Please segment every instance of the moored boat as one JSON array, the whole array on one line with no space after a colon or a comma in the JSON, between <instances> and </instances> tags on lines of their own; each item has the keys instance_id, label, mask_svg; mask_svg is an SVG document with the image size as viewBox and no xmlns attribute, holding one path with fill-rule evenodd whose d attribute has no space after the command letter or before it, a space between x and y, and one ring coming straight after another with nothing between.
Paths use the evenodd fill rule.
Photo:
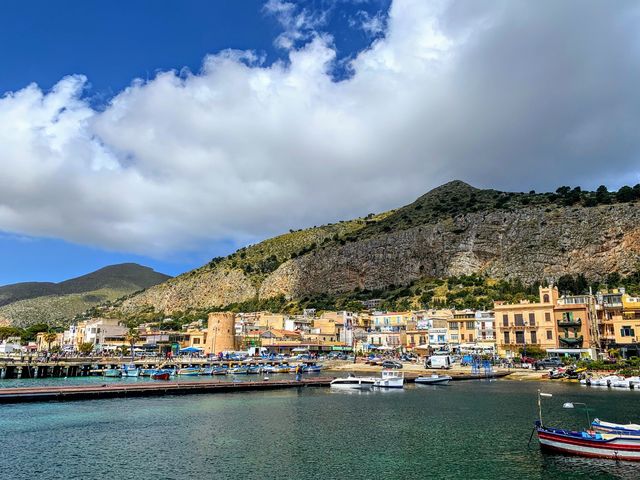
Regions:
<instances>
[{"instance_id":1,"label":"moored boat","mask_svg":"<svg viewBox=\"0 0 640 480\"><path fill-rule=\"evenodd\" d=\"M631 423L625 424L621 424L610 422L606 422L596 418L591 423L593 430L603 433L615 433L629 435L640 435L640 425Z\"/></svg>"},{"instance_id":2,"label":"moored boat","mask_svg":"<svg viewBox=\"0 0 640 480\"><path fill-rule=\"evenodd\" d=\"M228 367L224 366L222 367L214 367L212 371L212 375L226 375L228 372Z\"/></svg>"},{"instance_id":3,"label":"moored boat","mask_svg":"<svg viewBox=\"0 0 640 480\"><path fill-rule=\"evenodd\" d=\"M123 377L138 377L140 374L140 369L135 366L135 364L130 364L128 365L123 365L121 368Z\"/></svg>"},{"instance_id":4,"label":"moored boat","mask_svg":"<svg viewBox=\"0 0 640 480\"><path fill-rule=\"evenodd\" d=\"M452 377L448 375L442 375L432 374L434 375L423 376L419 376L415 379L415 383L419 384L428 385L447 385L452 379Z\"/></svg>"},{"instance_id":5,"label":"moored boat","mask_svg":"<svg viewBox=\"0 0 640 480\"><path fill-rule=\"evenodd\" d=\"M114 378L118 377L118 378L122 376L122 371L123 370L119 369L108 368L103 370L103 376L105 377L109 377Z\"/></svg>"},{"instance_id":6,"label":"moored boat","mask_svg":"<svg viewBox=\"0 0 640 480\"><path fill-rule=\"evenodd\" d=\"M248 374L249 370L249 368L245 366L240 366L228 369L228 373L230 374L237 375L244 375Z\"/></svg>"},{"instance_id":7,"label":"moored boat","mask_svg":"<svg viewBox=\"0 0 640 480\"><path fill-rule=\"evenodd\" d=\"M185 376L197 376L201 374L201 369L198 367L188 367L186 368L180 368L176 371L176 375Z\"/></svg>"},{"instance_id":8,"label":"moored boat","mask_svg":"<svg viewBox=\"0 0 640 480\"><path fill-rule=\"evenodd\" d=\"M170 380L170 373L166 371L162 371L158 370L160 371L156 371L150 375L151 379L156 380L161 380L165 381Z\"/></svg>"},{"instance_id":9,"label":"moored boat","mask_svg":"<svg viewBox=\"0 0 640 480\"><path fill-rule=\"evenodd\" d=\"M350 376L342 378L337 378L330 382L330 388L338 389L355 390L370 390L374 387L375 383L375 379L368 377L358 377L350 375Z\"/></svg>"}]
</instances>

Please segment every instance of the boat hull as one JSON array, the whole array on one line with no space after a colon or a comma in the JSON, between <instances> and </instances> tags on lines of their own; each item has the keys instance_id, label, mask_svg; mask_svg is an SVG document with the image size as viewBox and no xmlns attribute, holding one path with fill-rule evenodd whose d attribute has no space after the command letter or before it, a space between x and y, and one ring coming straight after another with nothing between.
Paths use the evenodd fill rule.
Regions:
<instances>
[{"instance_id":1,"label":"boat hull","mask_svg":"<svg viewBox=\"0 0 640 480\"><path fill-rule=\"evenodd\" d=\"M448 385L452 377L446 376L444 377L419 377L415 379L415 384L430 385Z\"/></svg>"},{"instance_id":2,"label":"boat hull","mask_svg":"<svg viewBox=\"0 0 640 480\"><path fill-rule=\"evenodd\" d=\"M152 380L161 380L166 381L170 380L170 373L166 372L161 372L163 373L154 373L150 375Z\"/></svg>"},{"instance_id":3,"label":"boat hull","mask_svg":"<svg viewBox=\"0 0 640 480\"><path fill-rule=\"evenodd\" d=\"M617 460L640 461L640 439L635 439L623 436L619 436L613 435L611 439L581 438L576 435L567 435L555 433L545 428L538 427L537 432L540 445L543 450L577 456L597 458L604 458Z\"/></svg>"}]
</instances>

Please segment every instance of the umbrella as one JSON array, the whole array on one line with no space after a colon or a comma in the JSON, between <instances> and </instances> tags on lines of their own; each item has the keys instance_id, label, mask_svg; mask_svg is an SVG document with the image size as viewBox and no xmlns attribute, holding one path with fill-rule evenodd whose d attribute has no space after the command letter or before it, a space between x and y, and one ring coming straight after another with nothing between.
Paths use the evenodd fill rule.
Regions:
<instances>
[{"instance_id":1,"label":"umbrella","mask_svg":"<svg viewBox=\"0 0 640 480\"><path fill-rule=\"evenodd\" d=\"M301 347L297 347L293 349L292 348L292 352L305 352L309 350L306 348Z\"/></svg>"},{"instance_id":2,"label":"umbrella","mask_svg":"<svg viewBox=\"0 0 640 480\"><path fill-rule=\"evenodd\" d=\"M193 347L188 347L178 350L182 353L197 353L203 350L201 348Z\"/></svg>"}]
</instances>

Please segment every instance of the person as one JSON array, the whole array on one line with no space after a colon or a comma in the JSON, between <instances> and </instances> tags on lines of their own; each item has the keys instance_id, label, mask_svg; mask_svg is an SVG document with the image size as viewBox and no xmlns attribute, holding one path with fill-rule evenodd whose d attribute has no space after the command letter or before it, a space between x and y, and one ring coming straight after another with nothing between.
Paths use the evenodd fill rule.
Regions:
<instances>
[{"instance_id":1,"label":"person","mask_svg":"<svg viewBox=\"0 0 640 480\"><path fill-rule=\"evenodd\" d=\"M297 365L295 371L296 377L296 381L301 381L301 366L299 365Z\"/></svg>"}]
</instances>

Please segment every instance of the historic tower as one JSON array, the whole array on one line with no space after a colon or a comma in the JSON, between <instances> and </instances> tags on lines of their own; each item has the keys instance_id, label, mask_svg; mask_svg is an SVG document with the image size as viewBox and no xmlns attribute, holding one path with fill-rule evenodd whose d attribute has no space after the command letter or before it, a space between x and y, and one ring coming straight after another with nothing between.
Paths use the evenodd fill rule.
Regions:
<instances>
[{"instance_id":1,"label":"historic tower","mask_svg":"<svg viewBox=\"0 0 640 480\"><path fill-rule=\"evenodd\" d=\"M207 337L205 353L217 354L221 352L235 350L235 314L228 312L219 312L214 313L210 313L208 317Z\"/></svg>"}]
</instances>

